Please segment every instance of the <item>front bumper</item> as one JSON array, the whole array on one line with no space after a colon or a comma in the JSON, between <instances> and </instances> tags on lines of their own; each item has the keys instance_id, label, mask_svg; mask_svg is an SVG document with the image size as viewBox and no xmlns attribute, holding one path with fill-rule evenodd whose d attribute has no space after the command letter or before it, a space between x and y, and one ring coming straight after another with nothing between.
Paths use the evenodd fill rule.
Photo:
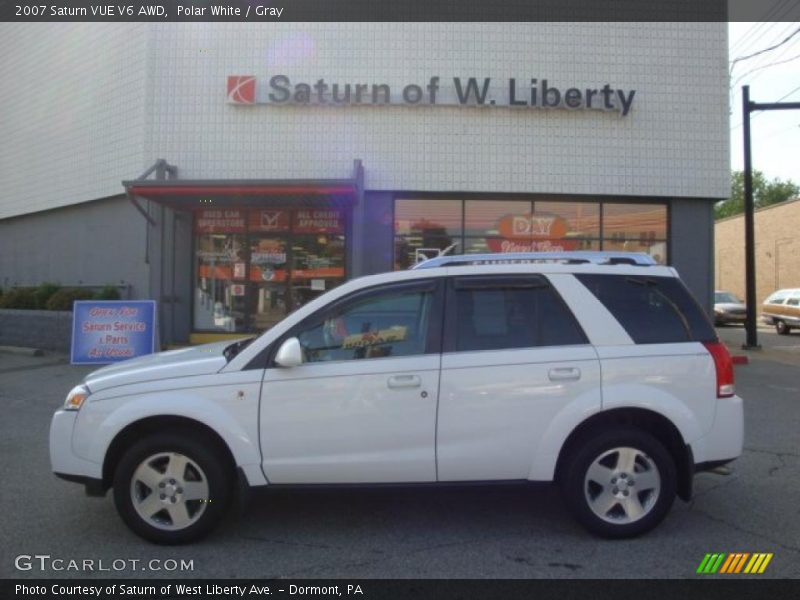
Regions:
<instances>
[{"instance_id":1,"label":"front bumper","mask_svg":"<svg viewBox=\"0 0 800 600\"><path fill-rule=\"evenodd\" d=\"M102 465L86 460L75 455L72 448L72 440L74 425L79 411L68 410L57 410L52 419L49 438L51 470L61 477L72 481L97 480L102 480Z\"/></svg>"}]
</instances>

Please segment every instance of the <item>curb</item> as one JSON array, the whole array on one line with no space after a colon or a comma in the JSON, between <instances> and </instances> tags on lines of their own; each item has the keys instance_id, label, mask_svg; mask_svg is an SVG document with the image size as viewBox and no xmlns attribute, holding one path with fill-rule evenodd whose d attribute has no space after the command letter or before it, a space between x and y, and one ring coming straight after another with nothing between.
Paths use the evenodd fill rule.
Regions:
<instances>
[{"instance_id":1,"label":"curb","mask_svg":"<svg viewBox=\"0 0 800 600\"><path fill-rule=\"evenodd\" d=\"M0 353L13 354L23 356L28 356L39 357L44 355L43 350L35 348L22 347L14 346L4 346L0 345Z\"/></svg>"}]
</instances>

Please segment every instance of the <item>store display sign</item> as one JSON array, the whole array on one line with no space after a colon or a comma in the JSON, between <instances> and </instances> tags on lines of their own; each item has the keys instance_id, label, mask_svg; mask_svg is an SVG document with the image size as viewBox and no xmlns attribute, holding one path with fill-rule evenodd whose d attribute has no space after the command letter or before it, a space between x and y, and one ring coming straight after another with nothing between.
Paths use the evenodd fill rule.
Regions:
<instances>
[{"instance_id":1,"label":"store display sign","mask_svg":"<svg viewBox=\"0 0 800 600\"><path fill-rule=\"evenodd\" d=\"M153 353L155 349L156 335L156 302L151 300L143 301L75 301L73 312L73 325L71 347L71 364L107 364Z\"/></svg>"},{"instance_id":2,"label":"store display sign","mask_svg":"<svg viewBox=\"0 0 800 600\"><path fill-rule=\"evenodd\" d=\"M245 219L245 211L236 209L206 209L197 211L195 218L195 233L241 233L245 231L246 220Z\"/></svg>"},{"instance_id":3,"label":"store display sign","mask_svg":"<svg viewBox=\"0 0 800 600\"><path fill-rule=\"evenodd\" d=\"M545 213L543 214L507 215L499 220L497 227L500 238L487 238L486 243L491 251L500 253L515 252L566 251L576 249L579 243L575 240L565 239L570 227L564 218L553 214Z\"/></svg>"},{"instance_id":4,"label":"store display sign","mask_svg":"<svg viewBox=\"0 0 800 600\"><path fill-rule=\"evenodd\" d=\"M295 233L342 233L344 229L343 224L341 211L337 210L323 209L296 210L294 229Z\"/></svg>"},{"instance_id":5,"label":"store display sign","mask_svg":"<svg viewBox=\"0 0 800 600\"><path fill-rule=\"evenodd\" d=\"M263 232L285 232L289 230L290 218L290 214L288 210L277 210L260 210L250 211L249 216L249 227L250 231Z\"/></svg>"}]
</instances>

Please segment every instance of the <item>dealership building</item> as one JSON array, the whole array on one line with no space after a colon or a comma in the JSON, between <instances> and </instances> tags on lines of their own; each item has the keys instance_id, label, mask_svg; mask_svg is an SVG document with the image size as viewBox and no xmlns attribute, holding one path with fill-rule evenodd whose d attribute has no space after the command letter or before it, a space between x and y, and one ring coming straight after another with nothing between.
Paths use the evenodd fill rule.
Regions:
<instances>
[{"instance_id":1,"label":"dealership building","mask_svg":"<svg viewBox=\"0 0 800 600\"><path fill-rule=\"evenodd\" d=\"M729 195L727 23L597 23L254 23L0 24L0 140L0 288L55 282L65 286L119 286L125 297L157 300L161 343L176 344L264 330L298 306L352 277L406 268L423 257L449 253L598 250L647 252L661 263L675 266L699 300L710 309L713 289L713 203Z\"/></svg>"}]
</instances>

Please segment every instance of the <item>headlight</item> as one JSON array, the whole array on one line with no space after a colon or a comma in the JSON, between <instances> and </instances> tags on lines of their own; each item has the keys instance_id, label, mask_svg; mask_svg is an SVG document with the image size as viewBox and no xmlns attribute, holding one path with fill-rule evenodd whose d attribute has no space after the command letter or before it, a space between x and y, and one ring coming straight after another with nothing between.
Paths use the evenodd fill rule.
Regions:
<instances>
[{"instance_id":1,"label":"headlight","mask_svg":"<svg viewBox=\"0 0 800 600\"><path fill-rule=\"evenodd\" d=\"M78 385L71 390L67 396L64 405L64 410L79 410L90 393L87 387L83 385Z\"/></svg>"}]
</instances>

